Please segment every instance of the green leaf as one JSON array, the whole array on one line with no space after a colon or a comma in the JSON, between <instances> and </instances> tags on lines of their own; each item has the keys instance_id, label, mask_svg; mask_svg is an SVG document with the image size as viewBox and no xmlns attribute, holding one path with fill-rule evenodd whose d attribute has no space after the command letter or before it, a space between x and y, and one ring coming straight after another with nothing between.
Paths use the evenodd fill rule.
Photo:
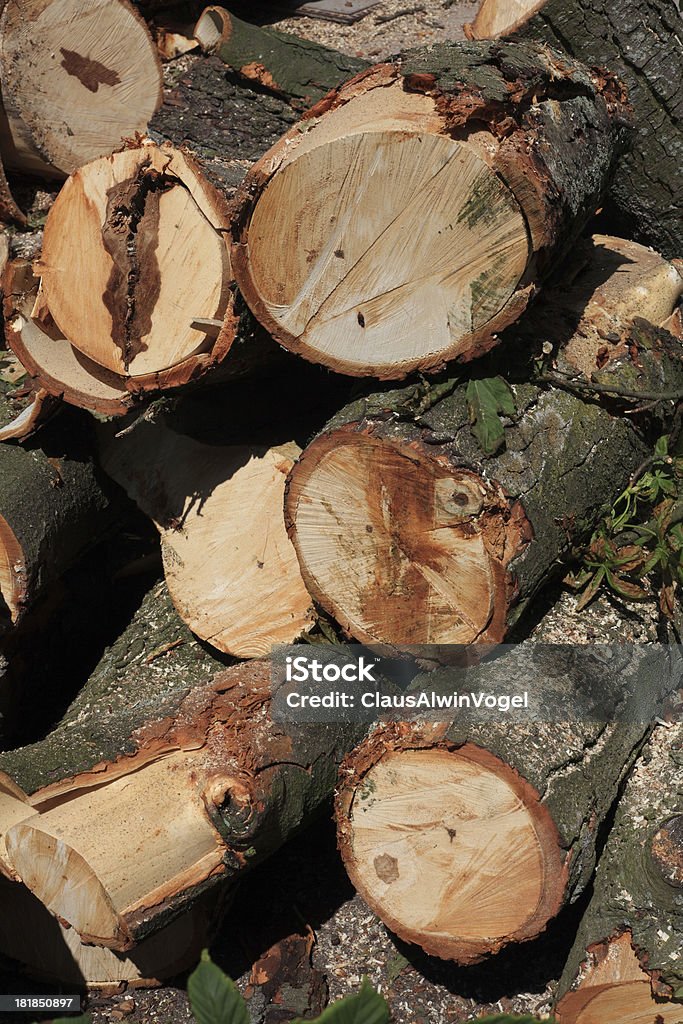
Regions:
<instances>
[{"instance_id":1,"label":"green leaf","mask_svg":"<svg viewBox=\"0 0 683 1024\"><path fill-rule=\"evenodd\" d=\"M657 457L666 457L668 454L668 445L669 439L667 434L657 439L655 446L654 452Z\"/></svg>"},{"instance_id":2,"label":"green leaf","mask_svg":"<svg viewBox=\"0 0 683 1024\"><path fill-rule=\"evenodd\" d=\"M466 395L473 432L485 452L490 455L495 454L504 444L504 428L499 414L513 416L516 410L515 396L508 383L502 377L495 377L469 381L467 388Z\"/></svg>"},{"instance_id":3,"label":"green leaf","mask_svg":"<svg viewBox=\"0 0 683 1024\"><path fill-rule=\"evenodd\" d=\"M389 1007L383 997L373 989L367 978L364 978L359 992L345 997L329 1006L312 1024L388 1024L390 1017ZM306 1024L302 1020L297 1020L292 1024Z\"/></svg>"},{"instance_id":4,"label":"green leaf","mask_svg":"<svg viewBox=\"0 0 683 1024\"><path fill-rule=\"evenodd\" d=\"M187 988L190 1005L197 1024L250 1024L249 1014L245 1002L233 981L211 960L208 950L204 950L199 964L188 980Z\"/></svg>"},{"instance_id":5,"label":"green leaf","mask_svg":"<svg viewBox=\"0 0 683 1024\"><path fill-rule=\"evenodd\" d=\"M594 574L588 585L576 603L576 611L581 612L595 596L600 588L603 579L605 575L605 569L602 565Z\"/></svg>"}]
</instances>

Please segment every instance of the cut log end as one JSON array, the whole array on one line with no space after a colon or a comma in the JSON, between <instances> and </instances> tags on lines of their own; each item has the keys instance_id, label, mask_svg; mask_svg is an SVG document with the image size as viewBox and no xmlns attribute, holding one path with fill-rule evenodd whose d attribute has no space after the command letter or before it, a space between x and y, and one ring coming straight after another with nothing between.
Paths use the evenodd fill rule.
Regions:
<instances>
[{"instance_id":1,"label":"cut log end","mask_svg":"<svg viewBox=\"0 0 683 1024\"><path fill-rule=\"evenodd\" d=\"M403 939L420 945L427 953L464 964L479 962L511 941L522 941L537 936L562 903L566 875L557 830L532 787L499 759L470 743L458 749L401 750L389 752L373 765L356 786L343 788L339 803L340 845L351 879L370 907Z\"/></svg>"},{"instance_id":2,"label":"cut log end","mask_svg":"<svg viewBox=\"0 0 683 1024\"><path fill-rule=\"evenodd\" d=\"M556 1017L558 1024L604 1024L608 1021L617 1021L621 1024L680 1024L683 1014L681 1005L656 999L653 995L648 980L591 987L567 996L558 1009Z\"/></svg>"},{"instance_id":3,"label":"cut log end","mask_svg":"<svg viewBox=\"0 0 683 1024\"><path fill-rule=\"evenodd\" d=\"M404 644L467 644L478 641L499 642L505 632L506 596L506 527L507 505L502 495L477 474L452 468L446 461L434 458L421 446L357 431L354 425L321 435L308 448L291 474L286 500L286 514L306 585L318 602L354 637L368 641Z\"/></svg>"},{"instance_id":4,"label":"cut log end","mask_svg":"<svg viewBox=\"0 0 683 1024\"><path fill-rule=\"evenodd\" d=\"M617 1021L621 1024L679 1024L683 1016L683 1005L657 997L653 992L650 978L641 966L631 944L630 932L626 932L589 949L586 972L578 988L566 994L559 1002L555 1014L558 1024L604 1024L609 1021Z\"/></svg>"},{"instance_id":5,"label":"cut log end","mask_svg":"<svg viewBox=\"0 0 683 1024\"><path fill-rule=\"evenodd\" d=\"M0 592L10 618L13 623L17 621L22 611L25 600L25 583L27 572L24 554L22 547L14 532L5 518L0 515Z\"/></svg>"},{"instance_id":6,"label":"cut log end","mask_svg":"<svg viewBox=\"0 0 683 1024\"><path fill-rule=\"evenodd\" d=\"M111 373L137 381L142 388L147 378L154 384L162 373L171 385L174 370L182 376L182 365L217 345L215 333L197 325L198 319L222 320L229 305L229 255L221 234L226 227L224 203L185 154L173 148L142 144L88 164L72 175L59 195L46 224L41 271L45 303L58 328L78 352Z\"/></svg>"},{"instance_id":7,"label":"cut log end","mask_svg":"<svg viewBox=\"0 0 683 1024\"><path fill-rule=\"evenodd\" d=\"M469 145L441 135L380 126L381 121L367 131L333 138L293 156L273 175L257 201L234 265L238 282L256 314L284 345L309 359L348 374L400 378L412 370L432 368L451 358L474 356L482 332L511 301L527 264L529 248L526 220L510 189Z\"/></svg>"},{"instance_id":8,"label":"cut log end","mask_svg":"<svg viewBox=\"0 0 683 1024\"><path fill-rule=\"evenodd\" d=\"M147 27L128 0L94 0L85 6L77 0L10 0L4 7L1 24L0 75L10 138L4 139L8 162L21 169L44 170L46 165L67 174L81 165L120 146L122 140L144 130L161 102L161 67Z\"/></svg>"},{"instance_id":9,"label":"cut log end","mask_svg":"<svg viewBox=\"0 0 683 1024\"><path fill-rule=\"evenodd\" d=\"M546 0L482 0L474 22L465 26L465 33L469 39L476 40L497 39L514 33L545 6Z\"/></svg>"},{"instance_id":10,"label":"cut log end","mask_svg":"<svg viewBox=\"0 0 683 1024\"><path fill-rule=\"evenodd\" d=\"M173 898L179 889L195 886L222 870L221 843L208 818L201 789L194 776L192 754L173 753L96 789L73 795L64 803L57 799L46 803L45 809L9 828L5 839L9 861L21 880L58 919L74 927L83 940L123 952L133 945L143 917ZM100 822L103 828L93 829L91 822Z\"/></svg>"}]
</instances>

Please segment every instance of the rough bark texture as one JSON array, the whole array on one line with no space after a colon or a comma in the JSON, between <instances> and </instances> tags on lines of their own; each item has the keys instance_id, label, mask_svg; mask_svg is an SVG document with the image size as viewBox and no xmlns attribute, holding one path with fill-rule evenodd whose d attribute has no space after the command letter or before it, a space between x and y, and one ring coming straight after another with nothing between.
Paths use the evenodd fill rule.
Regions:
<instances>
[{"instance_id":1,"label":"rough bark texture","mask_svg":"<svg viewBox=\"0 0 683 1024\"><path fill-rule=\"evenodd\" d=\"M466 386L456 380L426 388L420 385L363 398L342 410L306 449L291 474L285 508L290 533L299 553L304 579L314 598L350 633L358 638L400 642L399 637L371 636L349 620L344 608L330 602L310 574L297 537L298 504L305 490L307 477L323 453L361 434L449 467L477 474L486 493L481 510L462 527L469 536L480 533L492 564L499 570L491 618L476 639L500 641L542 585L589 533L651 449L647 430L619 412L612 401L609 408L592 397L530 384L513 384L517 413L506 420L504 451L488 456L471 430ZM614 361L597 376L597 380L648 395L683 385L683 368L677 342L669 334L645 324L626 333L628 356ZM547 333L536 336L538 342L553 337L556 326L549 317ZM400 521L405 503L398 496L394 513ZM391 563L383 568L381 579L392 579ZM349 543L354 544L353 526L348 527ZM395 570L401 576L399 551Z\"/></svg>"},{"instance_id":2,"label":"rough bark texture","mask_svg":"<svg viewBox=\"0 0 683 1024\"><path fill-rule=\"evenodd\" d=\"M394 64L377 65L320 101L248 174L233 203L232 254L235 278L252 312L276 339L292 350L349 374L401 378L414 368L435 370L448 358L472 359L494 346L499 331L519 317L536 286L567 249L600 204L615 154L623 143L626 113L621 86L608 75L596 76L559 53L525 43L450 43L407 54ZM333 139L335 118L344 118L343 135L354 122L354 110L376 131L382 128L382 93L392 93L396 110L387 123L392 131L403 116L402 128L410 133L421 130L465 143L504 181L521 210L529 232L529 255L526 268L508 300L464 340L454 338L450 349L405 365L399 360L393 366L389 355L379 369L320 354L314 344L286 329L261 294L251 271L248 228L263 192L297 158L302 147L306 152ZM401 112L400 92L424 97L420 115L416 114L414 98L409 113ZM482 214L473 196L470 207L462 212L474 220ZM321 254L311 251L311 263ZM362 113L368 106L373 116Z\"/></svg>"},{"instance_id":3,"label":"rough bark texture","mask_svg":"<svg viewBox=\"0 0 683 1024\"><path fill-rule=\"evenodd\" d=\"M362 725L346 723L283 727L272 721L269 714L271 687L269 663L252 662L225 669L225 662L206 652L177 617L163 583L150 591L124 635L111 647L56 729L41 742L0 755L0 768L28 794L36 810L59 803L60 795L72 794L96 780L100 788L106 781L135 771L180 748L195 753L193 783L224 852L220 868L195 885L167 896L160 905L148 907L131 923L115 948L124 949L161 927L215 883L235 877L276 850L332 794L340 759L361 737Z\"/></svg>"},{"instance_id":4,"label":"rough bark texture","mask_svg":"<svg viewBox=\"0 0 683 1024\"><path fill-rule=\"evenodd\" d=\"M217 49L217 55L239 75L270 91L283 95L296 107L303 108L316 102L333 89L369 66L368 62L333 50L301 37L269 29L263 29L243 21L231 14L228 17L228 37Z\"/></svg>"},{"instance_id":5,"label":"rough bark texture","mask_svg":"<svg viewBox=\"0 0 683 1024\"><path fill-rule=\"evenodd\" d=\"M651 727L650 723L681 678L680 658L673 647L670 656L644 647L598 648L576 655L568 646L564 651L567 668L562 670L559 657L531 644L526 650L520 647L496 661L469 668L465 676L448 668L417 677L410 686L412 691L521 693L530 686L533 708L528 721L506 722L494 714L474 723L463 710L453 722L397 723L380 726L345 759L341 769L336 808L340 848L352 880L367 902L400 937L421 944L427 952L471 964L513 941L525 941L538 935L564 904L573 901L584 891L594 872L599 831ZM517 934L492 936L476 942L468 938L467 921L462 921L462 935L431 935L410 933L400 919L392 917L391 890L379 901L366 874L359 876L354 851L353 801L373 800L371 770L391 752L410 750L459 751L467 743L492 754L532 788L521 795L526 806L539 804L548 817L539 816L538 841L547 851L542 899L539 907L529 907L529 921ZM497 886L513 900L503 865L495 879L483 863L471 865L474 874L481 870L481 897L488 899Z\"/></svg>"},{"instance_id":6,"label":"rough bark texture","mask_svg":"<svg viewBox=\"0 0 683 1024\"><path fill-rule=\"evenodd\" d=\"M571 1008L577 998L566 993L578 992L587 995L596 984L618 985L631 981L631 977L620 977L617 970L610 972L608 955L610 947L626 934L654 997L683 1001L683 917L681 913L681 889L683 885L683 846L681 828L683 820L683 727L679 719L668 728L658 727L636 766L620 801L615 820L599 864L592 898L582 922L559 987L559 1019L565 1024L571 1024L577 1018ZM599 969L604 962L606 974L601 979Z\"/></svg>"},{"instance_id":7,"label":"rough bark texture","mask_svg":"<svg viewBox=\"0 0 683 1024\"><path fill-rule=\"evenodd\" d=\"M110 529L115 519L118 500L106 479L96 468L87 444L87 429L82 420L73 418L52 425L24 447L7 443L0 444L0 540L2 548L2 573L3 617L15 624L49 583L58 577Z\"/></svg>"},{"instance_id":8,"label":"rough bark texture","mask_svg":"<svg viewBox=\"0 0 683 1024\"><path fill-rule=\"evenodd\" d=\"M297 116L287 101L236 81L234 76L217 55L202 57L186 57L187 67L164 93L164 103L150 123L149 131L179 146L186 146L199 158L213 185L230 196L242 180L250 164L261 156L296 120Z\"/></svg>"},{"instance_id":9,"label":"rough bark texture","mask_svg":"<svg viewBox=\"0 0 683 1024\"><path fill-rule=\"evenodd\" d=\"M620 160L611 190L616 217L612 225L618 232L653 246L670 258L681 255L683 243L683 202L680 185L680 168L683 161L683 77L682 73L683 21L674 0L626 0L616 5L607 0L548 0L540 11L519 33L522 37L544 40L563 49L586 64L604 66L621 78L628 88L629 100L634 110L637 132L627 153Z\"/></svg>"}]
</instances>

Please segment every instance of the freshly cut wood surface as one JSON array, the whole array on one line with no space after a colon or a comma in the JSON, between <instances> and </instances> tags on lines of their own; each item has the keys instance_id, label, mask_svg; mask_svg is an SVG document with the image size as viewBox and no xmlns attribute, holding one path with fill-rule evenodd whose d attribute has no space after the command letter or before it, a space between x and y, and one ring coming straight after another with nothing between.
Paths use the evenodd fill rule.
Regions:
<instances>
[{"instance_id":1,"label":"freshly cut wood surface","mask_svg":"<svg viewBox=\"0 0 683 1024\"><path fill-rule=\"evenodd\" d=\"M140 377L162 373L213 347L216 338L192 324L198 317L222 320L228 306L229 257L220 232L228 226L223 202L183 152L145 143L88 164L71 175L50 212L46 226L40 270L44 301L57 326L79 352L99 365L119 375Z\"/></svg>"},{"instance_id":2,"label":"freshly cut wood surface","mask_svg":"<svg viewBox=\"0 0 683 1024\"><path fill-rule=\"evenodd\" d=\"M545 4L546 0L483 0L471 25L467 25L465 31L471 39L489 39L498 38L511 34L524 24L528 19L541 10Z\"/></svg>"},{"instance_id":3,"label":"freshly cut wood surface","mask_svg":"<svg viewBox=\"0 0 683 1024\"><path fill-rule=\"evenodd\" d=\"M108 651L60 723L43 741L0 755L0 769L31 798L33 816L8 828L5 838L12 869L51 912L78 932L82 940L124 952L159 930L211 890L214 894L278 848L331 796L340 760L364 734L363 724L346 722L285 726L271 715L272 690L285 682L272 677L269 661L251 661L229 667L198 643L176 614L163 583L150 590L127 630Z\"/></svg>"},{"instance_id":4,"label":"freshly cut wood surface","mask_svg":"<svg viewBox=\"0 0 683 1024\"><path fill-rule=\"evenodd\" d=\"M405 940L420 945L427 953L464 964L477 963L509 944L537 938L562 907L578 898L592 878L601 828L640 749L651 730L651 722L681 675L676 655L633 644L604 657L599 649L546 655L542 645L516 646L487 662L466 669L443 669L419 676L409 685L409 695L467 693L530 694L530 707L523 719L459 709L418 717L412 722L381 724L342 762L336 804L339 847L353 885L386 925ZM584 702L591 693L599 700L599 712Z\"/></svg>"},{"instance_id":5,"label":"freshly cut wood surface","mask_svg":"<svg viewBox=\"0 0 683 1024\"><path fill-rule=\"evenodd\" d=\"M600 1024L617 1019L632 1024L679 1024L683 1017L683 933L679 912L683 879L683 788L681 784L681 757L683 753L683 725L676 714L667 727L659 725L629 779L598 867L592 897L580 927L560 984L556 1016L559 1024Z\"/></svg>"},{"instance_id":6,"label":"freshly cut wood surface","mask_svg":"<svg viewBox=\"0 0 683 1024\"><path fill-rule=\"evenodd\" d=\"M347 406L308 445L290 475L285 504L286 519L307 588L316 601L356 640L395 644L499 642L584 529L588 533L648 453L647 437L630 419L570 392L527 385L513 385L516 412L505 419L504 450L488 453L472 433L467 384L456 380L380 393ZM639 246L598 235L568 266L569 280L553 290L531 310L508 344L516 351L540 350L543 341L556 347L558 365L580 382L596 374L601 383L649 394L681 385L683 371L678 340L654 327L631 329L634 316L667 316L682 293L683 280L675 266Z\"/></svg>"},{"instance_id":7,"label":"freshly cut wood surface","mask_svg":"<svg viewBox=\"0 0 683 1024\"><path fill-rule=\"evenodd\" d=\"M209 944L214 920L217 916L215 894L207 896L187 912L125 954L116 952L106 947L83 943L74 928L65 926L22 884L0 880L0 898L4 912L0 916L0 951L24 973L41 981L97 989L102 996L119 993L122 987L135 989L157 985L193 967L202 949Z\"/></svg>"},{"instance_id":8,"label":"freshly cut wood surface","mask_svg":"<svg viewBox=\"0 0 683 1024\"><path fill-rule=\"evenodd\" d=\"M91 0L87 5L74 0L6 0L0 22L0 82L7 123L2 142L3 162L19 169L45 173L49 168L67 175L81 165L120 146L122 140L144 131L161 101L161 71L158 56L147 27L128 0Z\"/></svg>"},{"instance_id":9,"label":"freshly cut wood surface","mask_svg":"<svg viewBox=\"0 0 683 1024\"><path fill-rule=\"evenodd\" d=\"M173 429L172 418L137 425L129 434L104 440L101 449L104 468L156 523L162 535L162 551L166 581L179 615L196 634L219 650L242 658L270 655L273 645L291 643L313 625L312 601L301 578L298 562L284 525L283 504L286 478L301 450L294 442L269 448L257 445L208 444Z\"/></svg>"},{"instance_id":10,"label":"freshly cut wood surface","mask_svg":"<svg viewBox=\"0 0 683 1024\"><path fill-rule=\"evenodd\" d=\"M352 375L401 379L414 369L433 370L449 359L469 360L493 347L501 330L520 316L538 282L596 208L623 125L624 108L612 82L600 83L578 64L561 71L572 82L562 103L551 97L559 65L550 51L515 43L496 49L487 44L448 44L370 69L326 97L250 170L234 201L232 260L236 281L255 317L286 347L308 359ZM552 169L542 158L546 147L554 153ZM531 147L528 140L547 137L547 144ZM534 96L533 115L523 99Z\"/></svg>"},{"instance_id":11,"label":"freshly cut wood surface","mask_svg":"<svg viewBox=\"0 0 683 1024\"><path fill-rule=\"evenodd\" d=\"M8 345L40 388L55 396L81 408L94 409L104 415L112 416L123 415L134 401L136 394L126 389L126 379L104 369L83 355L61 333L49 313L30 263L22 259L10 262L3 276L3 300L5 324L5 337Z\"/></svg>"},{"instance_id":12,"label":"freshly cut wood surface","mask_svg":"<svg viewBox=\"0 0 683 1024\"><path fill-rule=\"evenodd\" d=\"M446 460L434 459L429 449L408 440L377 437L356 425L332 431L311 444L292 473L286 509L307 586L326 609L354 638L381 641L394 639L404 644L466 644L500 634L500 610L505 588L505 562L524 547L524 536L506 530L500 517L506 505L502 491L470 471L451 468ZM483 524L493 522L490 537ZM482 530L471 528L481 518Z\"/></svg>"},{"instance_id":13,"label":"freshly cut wood surface","mask_svg":"<svg viewBox=\"0 0 683 1024\"><path fill-rule=\"evenodd\" d=\"M8 857L5 842L5 835L10 828L27 817L32 816L33 809L29 799L6 775L0 772L0 873L15 881L17 876Z\"/></svg>"},{"instance_id":14,"label":"freshly cut wood surface","mask_svg":"<svg viewBox=\"0 0 683 1024\"><path fill-rule=\"evenodd\" d=\"M178 751L139 768L133 777L128 774L55 806L14 825L6 834L7 855L22 882L61 920L69 923L86 942L124 950L132 944L127 922L181 890L194 888L215 872L222 873L223 845L203 806L201 787L197 787L195 773L201 768L203 757ZM212 781L217 793L221 783L217 778Z\"/></svg>"},{"instance_id":15,"label":"freshly cut wood surface","mask_svg":"<svg viewBox=\"0 0 683 1024\"><path fill-rule=\"evenodd\" d=\"M383 920L405 937L421 935L421 944L442 956L484 941L487 936L508 935L520 938L540 927L558 908L566 880L556 829L532 789L501 761L471 744L456 750L407 750L390 753L376 765L354 797L351 823L353 830L353 880L372 879L373 904L381 906Z\"/></svg>"},{"instance_id":16,"label":"freshly cut wood surface","mask_svg":"<svg viewBox=\"0 0 683 1024\"><path fill-rule=\"evenodd\" d=\"M420 132L408 137L378 128L343 137L308 151L279 169L256 207L249 230L250 282L278 327L333 367L362 373L376 362L380 372L390 366L403 370L450 349L454 341L483 327L509 302L526 266L529 250L525 219L512 193L479 156L455 140Z\"/></svg>"}]
</instances>

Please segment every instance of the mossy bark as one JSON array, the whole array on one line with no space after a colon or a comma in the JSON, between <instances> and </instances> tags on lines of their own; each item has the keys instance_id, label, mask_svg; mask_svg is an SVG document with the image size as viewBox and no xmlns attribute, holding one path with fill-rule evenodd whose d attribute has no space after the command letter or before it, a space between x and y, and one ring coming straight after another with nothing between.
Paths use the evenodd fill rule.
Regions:
<instances>
[{"instance_id":1,"label":"mossy bark","mask_svg":"<svg viewBox=\"0 0 683 1024\"><path fill-rule=\"evenodd\" d=\"M307 39L272 29L263 29L239 19L231 14L229 38L219 46L216 52L222 61L242 77L284 97L296 107L303 108L316 102L330 91L368 67L368 61L346 55Z\"/></svg>"},{"instance_id":2,"label":"mossy bark","mask_svg":"<svg viewBox=\"0 0 683 1024\"><path fill-rule=\"evenodd\" d=\"M562 48L573 57L589 65L605 67L621 78L628 88L629 99L634 111L637 133L628 152L620 160L611 190L611 203L615 216L611 225L618 232L653 246L669 258L680 256L683 233L683 201L680 185L680 167L683 160L683 79L681 75L681 49L683 45L683 20L674 0L625 0L617 5L605 0L547 0L540 11L514 37L541 40Z\"/></svg>"},{"instance_id":3,"label":"mossy bark","mask_svg":"<svg viewBox=\"0 0 683 1024\"><path fill-rule=\"evenodd\" d=\"M607 960L610 947L622 936L626 936L654 997L667 1001L673 999L683 1003L683 916L681 910L683 882L683 727L678 720L657 728L639 760L620 800L615 819L599 863L591 900L580 927L559 986L558 997L562 1020L571 1020L570 1001L562 999L571 992L588 990L592 983L618 985L631 980L615 970L602 977L595 975L596 969Z\"/></svg>"}]
</instances>

